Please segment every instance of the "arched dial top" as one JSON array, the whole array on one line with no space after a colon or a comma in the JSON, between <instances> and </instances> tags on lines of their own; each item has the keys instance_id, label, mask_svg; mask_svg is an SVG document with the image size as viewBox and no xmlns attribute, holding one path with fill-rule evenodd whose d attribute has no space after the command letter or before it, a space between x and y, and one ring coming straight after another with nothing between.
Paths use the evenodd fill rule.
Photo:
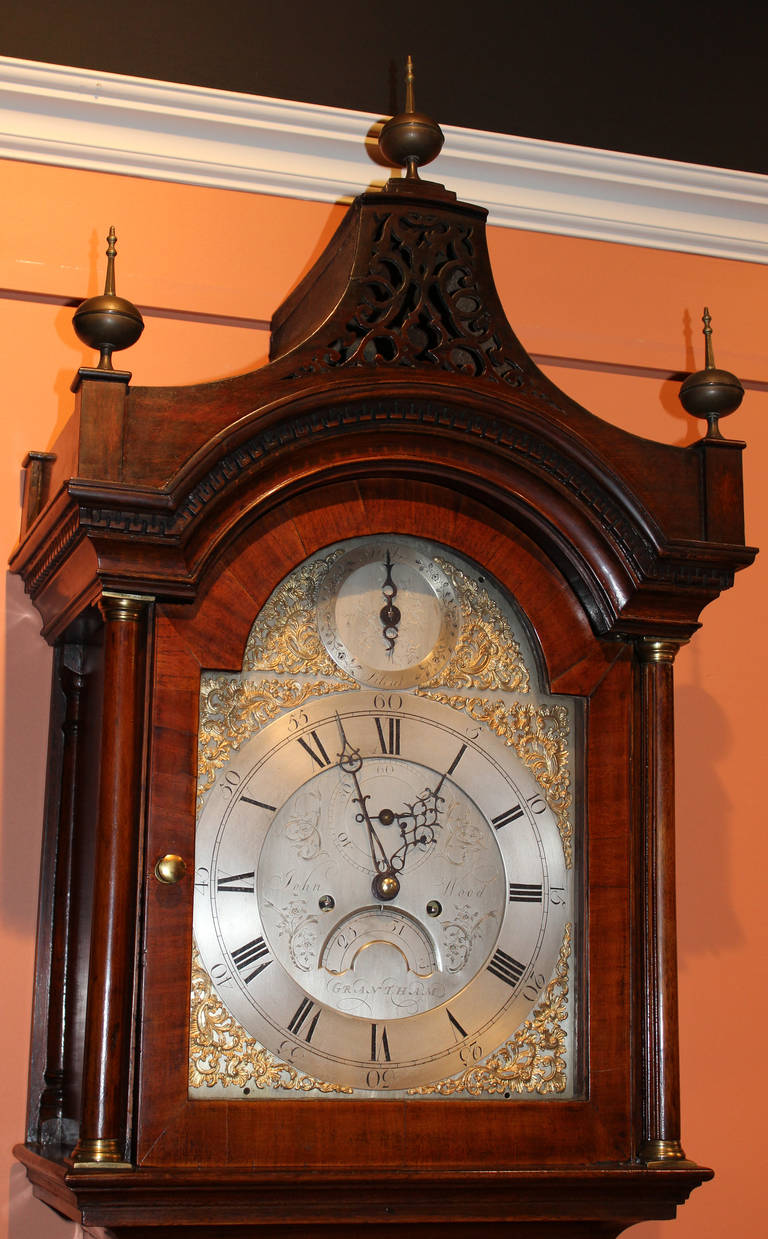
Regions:
<instances>
[{"instance_id":1,"label":"arched dial top","mask_svg":"<svg viewBox=\"0 0 768 1239\"><path fill-rule=\"evenodd\" d=\"M220 754L201 782L196 864L195 936L205 970L229 1014L273 1058L321 1087L386 1097L433 1089L497 1055L529 1016L557 971L573 917L567 707L549 705L535 687L533 643L514 607L482 569L443 545L396 533L349 539L317 552L287 576L266 602L251 630L241 678L212 674L203 693L201 718L213 710L212 730L201 732L201 751ZM558 1090L573 1088L559 1055ZM566 1003L557 1016L570 1028L573 1019ZM557 719L556 744L547 733L547 718ZM253 719L266 711L268 721L255 731ZM549 1036L563 1046L562 1027ZM543 785L535 772L552 772Z\"/></svg>"}]
</instances>

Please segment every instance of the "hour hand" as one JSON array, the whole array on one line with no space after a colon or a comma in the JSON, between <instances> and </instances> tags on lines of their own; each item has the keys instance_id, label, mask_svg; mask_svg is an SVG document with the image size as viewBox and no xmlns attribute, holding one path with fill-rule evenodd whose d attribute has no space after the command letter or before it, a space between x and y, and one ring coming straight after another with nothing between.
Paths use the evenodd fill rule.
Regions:
<instances>
[{"instance_id":1,"label":"hour hand","mask_svg":"<svg viewBox=\"0 0 768 1239\"><path fill-rule=\"evenodd\" d=\"M386 572L385 580L382 586L382 592L385 604L380 611L379 615L382 626L383 636L386 643L388 656L392 657L398 635L401 612L395 604L394 599L398 590L392 578L392 563L389 551L387 551L385 564Z\"/></svg>"},{"instance_id":2,"label":"hour hand","mask_svg":"<svg viewBox=\"0 0 768 1239\"><path fill-rule=\"evenodd\" d=\"M397 820L402 841L401 846L392 854L391 863L394 872L400 872L404 869L409 851L414 848L425 849L436 841L435 827L442 825L439 814L444 799L436 792L426 790L420 798L404 810L390 816ZM382 820L381 813L378 820Z\"/></svg>"}]
</instances>

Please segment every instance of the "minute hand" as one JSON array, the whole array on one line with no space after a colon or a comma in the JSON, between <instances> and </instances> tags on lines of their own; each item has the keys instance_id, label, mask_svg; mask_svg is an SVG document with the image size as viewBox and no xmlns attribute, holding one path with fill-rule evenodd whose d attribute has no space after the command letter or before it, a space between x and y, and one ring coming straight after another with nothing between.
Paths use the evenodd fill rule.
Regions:
<instances>
[{"instance_id":1,"label":"minute hand","mask_svg":"<svg viewBox=\"0 0 768 1239\"><path fill-rule=\"evenodd\" d=\"M352 747L347 739L340 717L337 712L336 717L342 741L342 750L339 756L338 765L341 770L352 776L356 791L355 802L359 804L361 813L356 816L366 824L373 867L378 874L392 874L392 869L388 856L371 820L367 807L367 797L362 792L358 777L358 772L363 764L358 750ZM379 854L377 859L377 849Z\"/></svg>"},{"instance_id":2,"label":"minute hand","mask_svg":"<svg viewBox=\"0 0 768 1239\"><path fill-rule=\"evenodd\" d=\"M357 816L364 820L368 831L371 854L374 868L378 873L387 874L392 872L390 861L371 820L367 807L368 796L363 795L356 772L351 770L357 794L354 799L360 805L362 813ZM378 848L380 859L375 855Z\"/></svg>"}]
</instances>

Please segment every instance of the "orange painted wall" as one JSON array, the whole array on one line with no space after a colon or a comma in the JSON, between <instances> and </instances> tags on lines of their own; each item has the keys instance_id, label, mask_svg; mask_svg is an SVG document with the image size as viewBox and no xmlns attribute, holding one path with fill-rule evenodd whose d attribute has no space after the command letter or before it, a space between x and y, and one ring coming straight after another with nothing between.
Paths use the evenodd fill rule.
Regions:
<instances>
[{"instance_id":1,"label":"orange painted wall","mask_svg":"<svg viewBox=\"0 0 768 1239\"><path fill-rule=\"evenodd\" d=\"M99 291L104 268L104 235L113 221L119 234L118 290L145 308L146 333L122 362L142 385L193 382L249 369L267 356L266 321L319 251L341 215L339 207L7 162L0 170L5 220L0 245L0 333L5 361L0 374L0 543L9 553L19 529L19 463L28 449L46 449L72 407L69 384L77 366L95 361L71 331L71 311L62 302ZM639 1239L720 1239L732 1230L757 1235L764 1229L761 1175L756 1173L767 1102L762 1040L768 1021L764 963L768 942L765 889L768 872L764 800L763 694L768 689L765 646L768 590L767 557L737 579L736 587L708 609L703 630L679 656L677 669L678 853L684 1143L690 1156L717 1169L717 1179L694 1195L675 1223L645 1224L631 1232ZM738 373L751 389L726 431L749 442L745 462L748 539L768 547L768 357L764 328L768 267L495 228L490 239L497 282L513 327L532 354L564 360L550 369L553 379L598 414L635 432L672 443L688 443L700 433L677 404L676 384L641 372L644 366L670 373L702 364L699 316L706 302L714 313L716 361ZM0 853L0 953L4 997L0 1027L0 1234L8 1239L70 1239L76 1229L34 1200L9 1150L23 1133L50 660L35 613L16 578L7 578L0 674L3 685ZM633 366L638 374L612 373L610 367Z\"/></svg>"}]
</instances>

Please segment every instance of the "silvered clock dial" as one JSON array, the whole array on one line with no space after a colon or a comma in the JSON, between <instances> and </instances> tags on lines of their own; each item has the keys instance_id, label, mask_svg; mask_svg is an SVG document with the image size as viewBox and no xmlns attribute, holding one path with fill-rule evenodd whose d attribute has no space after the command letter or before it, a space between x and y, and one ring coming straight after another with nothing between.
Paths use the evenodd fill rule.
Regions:
<instances>
[{"instance_id":1,"label":"silvered clock dial","mask_svg":"<svg viewBox=\"0 0 768 1239\"><path fill-rule=\"evenodd\" d=\"M546 1069L533 1053L530 1029L520 1046L520 1060L539 1061L538 1079L558 1082L539 1091L573 1092L572 1017L567 982L573 914L567 706L555 707L531 692L528 640L511 607L477 569L438 545L394 535L353 540L315 555L279 587L254 626L242 676L205 679L202 708L221 738L215 762L203 762L196 853L195 940L213 998L198 1026L227 1016L251 1046L249 1064L268 1062L271 1086L280 1089L281 1065L302 1079L305 1094L329 1088L354 1094L503 1095L518 1092L513 1062L521 1028L555 1022L548 1039L560 1046ZM263 1088L236 1064L223 1062L215 1037L208 1059L198 1053L191 1083L221 1091L235 1077L248 1097ZM257 726L249 702L272 693ZM278 657L279 632L292 653ZM201 753L211 752L204 721ZM220 1068L200 1067L214 1055Z\"/></svg>"}]
</instances>

